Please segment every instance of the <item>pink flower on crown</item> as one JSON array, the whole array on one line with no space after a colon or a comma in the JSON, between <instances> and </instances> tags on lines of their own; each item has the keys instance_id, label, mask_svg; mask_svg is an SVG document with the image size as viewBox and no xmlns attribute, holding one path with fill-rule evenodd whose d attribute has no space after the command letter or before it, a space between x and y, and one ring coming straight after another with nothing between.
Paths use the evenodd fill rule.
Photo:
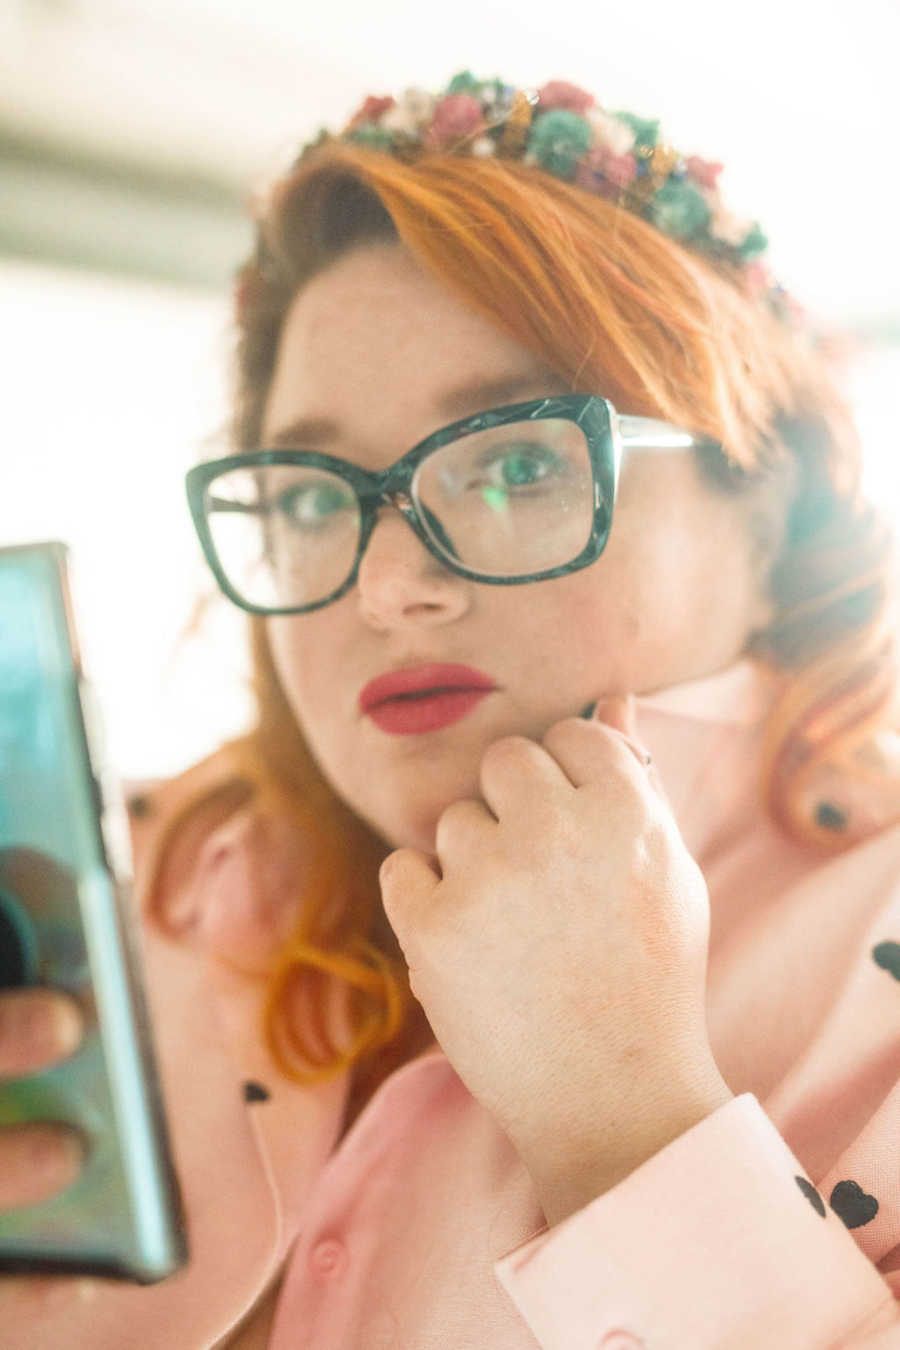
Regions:
<instances>
[{"instance_id":1,"label":"pink flower on crown","mask_svg":"<svg viewBox=\"0 0 900 1350\"><path fill-rule=\"evenodd\" d=\"M616 155L608 152L603 172L606 178L621 188L627 187L637 175L637 163L633 155Z\"/></svg>"},{"instance_id":2,"label":"pink flower on crown","mask_svg":"<svg viewBox=\"0 0 900 1350\"><path fill-rule=\"evenodd\" d=\"M615 201L619 199L620 189L594 169L583 159L576 167L575 181L578 186L589 191L596 196Z\"/></svg>"},{"instance_id":3,"label":"pink flower on crown","mask_svg":"<svg viewBox=\"0 0 900 1350\"><path fill-rule=\"evenodd\" d=\"M626 187L633 181L637 174L637 162L631 154L617 155L604 146L595 146L579 163L576 173L576 182L581 186L605 196L617 196L619 189Z\"/></svg>"},{"instance_id":4,"label":"pink flower on crown","mask_svg":"<svg viewBox=\"0 0 900 1350\"><path fill-rule=\"evenodd\" d=\"M394 106L395 100L390 96L384 97L368 96L349 122L347 130L353 129L362 124L376 121L386 112Z\"/></svg>"},{"instance_id":5,"label":"pink flower on crown","mask_svg":"<svg viewBox=\"0 0 900 1350\"><path fill-rule=\"evenodd\" d=\"M685 166L689 175L704 187L715 189L717 185L717 180L724 167L720 162L708 162L697 156L692 156L687 158Z\"/></svg>"},{"instance_id":6,"label":"pink flower on crown","mask_svg":"<svg viewBox=\"0 0 900 1350\"><path fill-rule=\"evenodd\" d=\"M539 90L539 106L541 111L558 110L565 110L581 115L596 102L593 95L565 81L550 81Z\"/></svg>"},{"instance_id":7,"label":"pink flower on crown","mask_svg":"<svg viewBox=\"0 0 900 1350\"><path fill-rule=\"evenodd\" d=\"M441 149L456 140L469 136L483 128L484 122L480 102L471 94L449 94L439 101L435 109L433 120L425 136L425 144L430 149Z\"/></svg>"},{"instance_id":8,"label":"pink flower on crown","mask_svg":"<svg viewBox=\"0 0 900 1350\"><path fill-rule=\"evenodd\" d=\"M767 265L760 261L755 261L746 265L743 270L746 289L751 293L757 295L769 290L773 284L772 275Z\"/></svg>"}]
</instances>

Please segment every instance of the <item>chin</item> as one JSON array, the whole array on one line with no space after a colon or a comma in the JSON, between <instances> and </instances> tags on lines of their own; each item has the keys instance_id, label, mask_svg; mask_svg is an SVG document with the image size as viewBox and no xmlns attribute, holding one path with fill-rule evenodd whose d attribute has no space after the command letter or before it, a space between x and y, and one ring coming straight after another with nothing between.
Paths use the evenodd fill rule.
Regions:
<instances>
[{"instance_id":1,"label":"chin","mask_svg":"<svg viewBox=\"0 0 900 1350\"><path fill-rule=\"evenodd\" d=\"M399 817L374 819L370 818L369 822L379 835L391 849L411 848L433 855L435 851L435 843L438 820L443 809L436 811L419 811L412 815L404 813Z\"/></svg>"},{"instance_id":2,"label":"chin","mask_svg":"<svg viewBox=\"0 0 900 1350\"><path fill-rule=\"evenodd\" d=\"M454 802L463 798L478 796L477 785L468 782L459 786L459 790L426 795L419 783L417 792L408 793L398 792L393 801L386 801L384 797L376 803L357 803L354 808L391 849L411 848L434 855L438 822L445 809Z\"/></svg>"}]
</instances>

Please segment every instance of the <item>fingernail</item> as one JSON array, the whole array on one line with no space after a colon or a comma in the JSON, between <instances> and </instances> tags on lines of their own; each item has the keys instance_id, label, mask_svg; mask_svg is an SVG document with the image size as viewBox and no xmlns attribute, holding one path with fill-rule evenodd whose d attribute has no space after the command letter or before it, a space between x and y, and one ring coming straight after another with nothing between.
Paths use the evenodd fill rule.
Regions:
<instances>
[{"instance_id":1,"label":"fingernail","mask_svg":"<svg viewBox=\"0 0 900 1350\"><path fill-rule=\"evenodd\" d=\"M41 1171L77 1171L83 1163L86 1155L86 1146L84 1138L75 1128L67 1125L49 1122L30 1127L31 1157L34 1166Z\"/></svg>"},{"instance_id":2,"label":"fingernail","mask_svg":"<svg viewBox=\"0 0 900 1350\"><path fill-rule=\"evenodd\" d=\"M27 992L23 991L6 999L2 1008L3 1034L11 1040L23 1054L40 1058L69 1054L75 1049L82 1035L82 1020L77 1006L65 998L49 996L45 993Z\"/></svg>"},{"instance_id":3,"label":"fingernail","mask_svg":"<svg viewBox=\"0 0 900 1350\"><path fill-rule=\"evenodd\" d=\"M52 1013L52 1032L57 1050L60 1054L71 1054L81 1042L84 1031L83 1019L80 1010L74 1002L66 999L59 999L54 1001Z\"/></svg>"},{"instance_id":4,"label":"fingernail","mask_svg":"<svg viewBox=\"0 0 900 1350\"><path fill-rule=\"evenodd\" d=\"M610 721L614 724L627 720L630 709L630 701L626 695L616 695L603 698L595 702L593 706L592 716L594 719Z\"/></svg>"},{"instance_id":5,"label":"fingernail","mask_svg":"<svg viewBox=\"0 0 900 1350\"><path fill-rule=\"evenodd\" d=\"M617 695L597 701L593 706L592 719L602 721L628 736L635 738L635 723L633 699L627 695Z\"/></svg>"},{"instance_id":6,"label":"fingernail","mask_svg":"<svg viewBox=\"0 0 900 1350\"><path fill-rule=\"evenodd\" d=\"M21 1205L41 1203L73 1184L81 1172L88 1150L82 1135L72 1127L57 1122L44 1122L23 1127L15 1127L5 1132L4 1147L7 1159L15 1161L8 1177L4 1175L3 1194L4 1207L16 1208Z\"/></svg>"}]
</instances>

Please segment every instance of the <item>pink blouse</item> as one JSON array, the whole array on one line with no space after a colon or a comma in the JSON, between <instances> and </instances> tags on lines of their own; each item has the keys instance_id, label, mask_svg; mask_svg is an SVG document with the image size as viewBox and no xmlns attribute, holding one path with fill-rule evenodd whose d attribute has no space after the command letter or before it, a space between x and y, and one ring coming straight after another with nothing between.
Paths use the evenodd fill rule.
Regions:
<instances>
[{"instance_id":1,"label":"pink blouse","mask_svg":"<svg viewBox=\"0 0 900 1350\"><path fill-rule=\"evenodd\" d=\"M743 660L723 673L638 700L638 733L652 753L687 845L705 872L711 901L708 1014L711 1045L734 1098L557 1227L548 1229L527 1174L508 1141L435 1048L388 1078L337 1147L348 1084L345 1078L311 1090L284 1080L271 1063L258 1034L262 984L216 957L237 951L248 911L277 931L286 919L278 901L291 867L272 865L278 833L245 809L208 837L186 887L184 939L175 943L147 929L144 944L165 1092L185 1199L193 1261L184 1272L149 1290L98 1284L82 1298L71 1281L5 1297L3 1345L12 1350L206 1350L235 1325L286 1260L270 1350L735 1350L900 1350L900 938L900 827L873 829L837 858L824 858L788 841L768 822L755 797L760 726L774 688L758 666Z\"/></svg>"}]
</instances>

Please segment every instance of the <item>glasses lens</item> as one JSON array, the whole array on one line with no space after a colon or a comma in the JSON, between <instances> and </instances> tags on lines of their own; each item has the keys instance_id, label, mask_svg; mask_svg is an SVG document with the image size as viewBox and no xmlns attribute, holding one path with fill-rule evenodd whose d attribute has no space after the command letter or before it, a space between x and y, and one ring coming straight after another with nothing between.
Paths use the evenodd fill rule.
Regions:
<instances>
[{"instance_id":1,"label":"glasses lens","mask_svg":"<svg viewBox=\"0 0 900 1350\"><path fill-rule=\"evenodd\" d=\"M570 419L550 418L517 422L466 435L430 455L418 468L412 491L432 539L443 552L475 571L499 577L537 573L570 563L583 551L590 537L594 518L593 472L587 440L581 428Z\"/></svg>"},{"instance_id":2,"label":"glasses lens","mask_svg":"<svg viewBox=\"0 0 900 1350\"><path fill-rule=\"evenodd\" d=\"M356 494L341 477L324 470L302 466L273 466L249 469L235 468L210 481L205 492L205 513L219 562L234 590L248 603L261 608L284 609L312 604L328 597L342 585L353 567L359 537L360 517Z\"/></svg>"}]
</instances>

